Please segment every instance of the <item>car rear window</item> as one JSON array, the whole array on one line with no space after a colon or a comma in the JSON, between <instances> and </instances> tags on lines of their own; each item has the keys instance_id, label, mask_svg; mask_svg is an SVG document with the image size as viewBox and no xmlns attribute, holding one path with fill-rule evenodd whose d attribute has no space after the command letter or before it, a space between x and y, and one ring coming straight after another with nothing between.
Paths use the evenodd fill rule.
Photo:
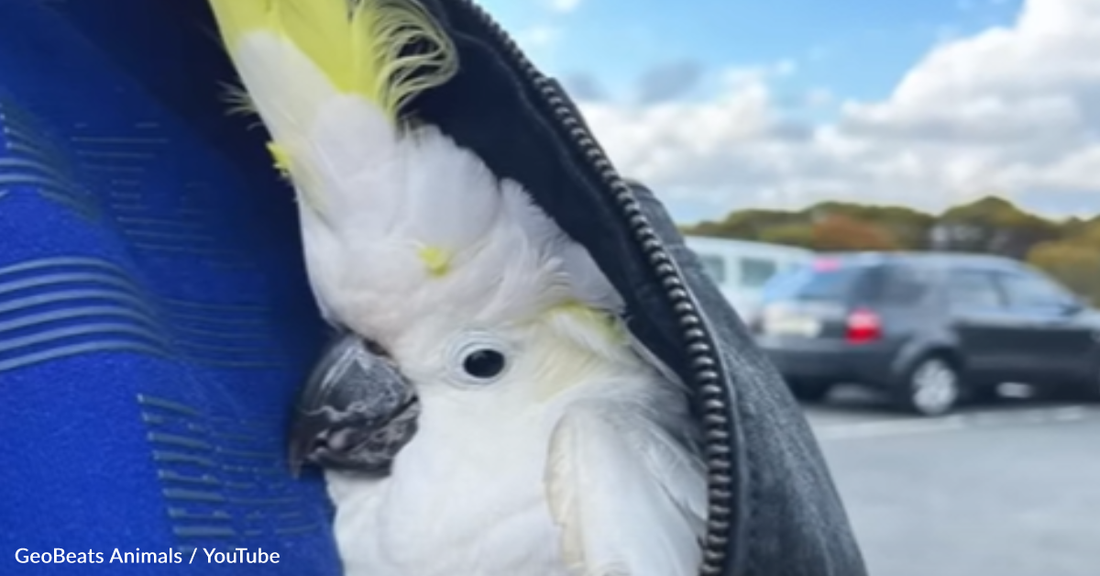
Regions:
<instances>
[{"instance_id":1,"label":"car rear window","mask_svg":"<svg viewBox=\"0 0 1100 576\"><path fill-rule=\"evenodd\" d=\"M847 265L831 260L819 260L775 277L763 289L763 300L771 302L785 300L835 302L850 300L859 288L869 269L867 266Z\"/></svg>"}]
</instances>

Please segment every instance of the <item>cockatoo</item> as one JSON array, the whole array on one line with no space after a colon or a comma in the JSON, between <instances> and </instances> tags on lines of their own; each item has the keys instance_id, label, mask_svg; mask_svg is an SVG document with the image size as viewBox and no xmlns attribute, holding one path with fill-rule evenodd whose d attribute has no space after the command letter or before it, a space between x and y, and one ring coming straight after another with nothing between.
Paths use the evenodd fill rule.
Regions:
<instances>
[{"instance_id":1,"label":"cockatoo","mask_svg":"<svg viewBox=\"0 0 1100 576\"><path fill-rule=\"evenodd\" d=\"M222 38L243 84L241 93L269 131L271 155L296 190L307 271L320 311L342 334L328 350L306 387L292 438L291 462L309 461L324 467L326 487L335 507L334 536L348 576L690 576L699 570L706 511L705 469L683 385L632 337L624 322L623 300L583 247L571 240L530 198L521 183L497 178L477 156L404 109L414 95L449 81L460 67L456 47L423 7L411 0L211 0Z\"/></svg>"}]
</instances>

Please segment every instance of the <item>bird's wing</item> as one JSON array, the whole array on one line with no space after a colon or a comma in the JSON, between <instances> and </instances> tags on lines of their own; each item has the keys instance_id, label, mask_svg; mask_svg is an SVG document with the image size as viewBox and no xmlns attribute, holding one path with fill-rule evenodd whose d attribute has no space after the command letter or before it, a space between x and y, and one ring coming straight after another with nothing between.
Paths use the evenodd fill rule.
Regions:
<instances>
[{"instance_id":1,"label":"bird's wing","mask_svg":"<svg viewBox=\"0 0 1100 576\"><path fill-rule=\"evenodd\" d=\"M546 474L547 495L554 519L560 527L562 554L572 573L578 576L695 576L701 561L700 541L704 528L706 509L705 469L703 463L642 410L633 410L605 401L591 401L571 407L554 429Z\"/></svg>"}]
</instances>

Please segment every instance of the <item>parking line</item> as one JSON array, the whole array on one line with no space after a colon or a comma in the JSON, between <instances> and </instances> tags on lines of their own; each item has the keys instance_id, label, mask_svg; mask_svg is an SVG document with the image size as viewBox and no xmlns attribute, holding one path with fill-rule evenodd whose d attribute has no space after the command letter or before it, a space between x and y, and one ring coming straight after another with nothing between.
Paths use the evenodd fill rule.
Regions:
<instances>
[{"instance_id":1,"label":"parking line","mask_svg":"<svg viewBox=\"0 0 1100 576\"><path fill-rule=\"evenodd\" d=\"M960 414L931 419L901 419L882 420L845 424L820 424L812 427L818 439L823 441L870 438L956 431L969 428L1075 422L1095 417L1100 419L1100 410L1086 406L1065 406L1054 408L1044 408L973 414Z\"/></svg>"}]
</instances>

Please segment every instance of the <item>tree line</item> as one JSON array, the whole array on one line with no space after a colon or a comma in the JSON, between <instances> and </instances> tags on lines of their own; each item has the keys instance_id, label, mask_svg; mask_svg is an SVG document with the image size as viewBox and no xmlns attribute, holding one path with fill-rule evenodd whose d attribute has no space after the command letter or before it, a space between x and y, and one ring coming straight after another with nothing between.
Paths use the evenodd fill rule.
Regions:
<instances>
[{"instance_id":1,"label":"tree line","mask_svg":"<svg viewBox=\"0 0 1100 576\"><path fill-rule=\"evenodd\" d=\"M996 254L1025 261L1045 271L1082 296L1100 305L1100 215L1087 219L1073 217L1061 220L1052 220L1023 210L1004 198L990 195L970 203L953 207L938 215L898 206L865 205L853 203L825 202L797 211L754 209L735 211L719 221L706 221L684 228L686 234L758 241L803 247L820 251L949 251Z\"/></svg>"}]
</instances>

